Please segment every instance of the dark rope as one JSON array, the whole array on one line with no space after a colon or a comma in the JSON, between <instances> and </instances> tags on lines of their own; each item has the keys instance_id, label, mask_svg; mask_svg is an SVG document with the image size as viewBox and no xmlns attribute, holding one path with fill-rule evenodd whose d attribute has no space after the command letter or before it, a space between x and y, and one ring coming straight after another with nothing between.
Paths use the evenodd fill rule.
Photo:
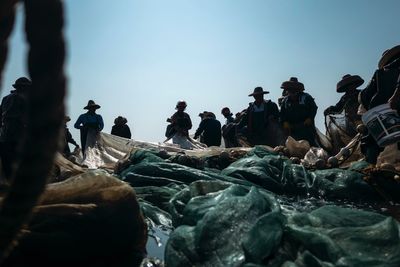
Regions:
<instances>
[{"instance_id":1,"label":"dark rope","mask_svg":"<svg viewBox=\"0 0 400 267\"><path fill-rule=\"evenodd\" d=\"M28 68L33 85L29 97L28 125L26 135L21 145L21 155L18 161L18 167L13 175L13 182L0 210L0 260L4 259L15 245L15 241L21 228L29 221L32 211L45 187L58 147L58 141L64 115L65 76L63 68L64 66L65 48L62 29L63 25L63 8L61 0L24 0L26 13L25 28L29 45Z\"/></svg>"}]
</instances>

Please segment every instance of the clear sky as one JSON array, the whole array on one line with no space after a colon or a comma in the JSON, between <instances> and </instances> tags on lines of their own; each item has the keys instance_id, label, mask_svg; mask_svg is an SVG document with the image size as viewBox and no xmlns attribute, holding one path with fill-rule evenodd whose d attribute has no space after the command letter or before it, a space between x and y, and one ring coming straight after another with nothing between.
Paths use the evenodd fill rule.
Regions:
<instances>
[{"instance_id":1,"label":"clear sky","mask_svg":"<svg viewBox=\"0 0 400 267\"><path fill-rule=\"evenodd\" d=\"M281 93L280 84L292 76L297 76L317 102L319 108L316 120L318 126L324 132L322 111L328 106L337 102L341 95L335 92L336 84L345 73L358 74L366 80L364 87L372 75L383 51L400 43L399 0L185 0L120 0L116 1L96 0L66 0L66 38L68 42L67 74L69 79L67 104L68 112L72 119L70 129L90 98L102 106L97 112L103 116L105 123L104 132L110 132L114 118L120 115L127 117L135 139L150 141L163 141L167 117L173 114L176 102L182 98L188 102L187 112L192 116L195 131L199 122L198 113L205 110L214 112L222 122L221 107L228 106L235 113L247 107L252 98L247 96L258 85L271 92L267 97L276 102ZM16 26L10 43L11 49L2 86L2 95L9 92L15 79L26 74L25 60L26 50L24 42L22 9L20 8ZM78 140L78 131L73 130L73 134Z\"/></svg>"}]
</instances>

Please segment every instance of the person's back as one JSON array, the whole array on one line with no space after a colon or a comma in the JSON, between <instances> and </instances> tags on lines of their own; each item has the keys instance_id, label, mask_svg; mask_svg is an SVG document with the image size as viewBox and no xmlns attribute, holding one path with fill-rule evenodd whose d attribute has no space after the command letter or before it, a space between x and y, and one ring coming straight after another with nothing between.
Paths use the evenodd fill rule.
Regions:
<instances>
[{"instance_id":1,"label":"person's back","mask_svg":"<svg viewBox=\"0 0 400 267\"><path fill-rule=\"evenodd\" d=\"M210 147L211 146L220 146L221 144L221 123L217 120L213 118L209 117L205 117L201 122L197 131L196 130L195 138L196 138L202 134L203 136L204 144L205 144Z\"/></svg>"},{"instance_id":2,"label":"person's back","mask_svg":"<svg viewBox=\"0 0 400 267\"><path fill-rule=\"evenodd\" d=\"M130 139L131 137L131 132L129 127L127 124L127 119L121 116L119 116L114 120L114 124L116 124L112 126L112 129L111 134L114 135L121 137Z\"/></svg>"},{"instance_id":3,"label":"person's back","mask_svg":"<svg viewBox=\"0 0 400 267\"><path fill-rule=\"evenodd\" d=\"M2 142L11 141L15 141L19 140L26 126L25 122L26 108L27 104L24 96L14 91L7 96L3 98L1 105L1 127L0 138Z\"/></svg>"}]
</instances>

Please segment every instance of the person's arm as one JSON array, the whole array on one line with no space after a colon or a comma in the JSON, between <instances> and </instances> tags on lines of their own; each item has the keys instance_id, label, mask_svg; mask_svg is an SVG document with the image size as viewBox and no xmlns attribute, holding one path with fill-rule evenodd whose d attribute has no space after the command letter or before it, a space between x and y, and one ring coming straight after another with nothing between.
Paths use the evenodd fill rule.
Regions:
<instances>
[{"instance_id":1,"label":"person's arm","mask_svg":"<svg viewBox=\"0 0 400 267\"><path fill-rule=\"evenodd\" d=\"M80 115L74 125L74 128L79 129L83 128L82 127L81 125L83 122L83 115Z\"/></svg>"},{"instance_id":2,"label":"person's arm","mask_svg":"<svg viewBox=\"0 0 400 267\"><path fill-rule=\"evenodd\" d=\"M190 130L192 127L192 123L191 119L189 115L187 115L188 122L188 126L187 130Z\"/></svg>"},{"instance_id":3,"label":"person's arm","mask_svg":"<svg viewBox=\"0 0 400 267\"><path fill-rule=\"evenodd\" d=\"M103 119L101 115L97 114L98 118L98 123L99 131L102 131L104 127L104 124Z\"/></svg>"},{"instance_id":4,"label":"person's arm","mask_svg":"<svg viewBox=\"0 0 400 267\"><path fill-rule=\"evenodd\" d=\"M269 119L271 119L278 120L279 118L279 109L276 103L275 103L271 101L270 104L270 110Z\"/></svg>"},{"instance_id":5,"label":"person's arm","mask_svg":"<svg viewBox=\"0 0 400 267\"><path fill-rule=\"evenodd\" d=\"M74 139L73 139L72 135L67 127L66 132L66 137L67 143L70 143L76 146L78 146L78 145Z\"/></svg>"},{"instance_id":6,"label":"person's arm","mask_svg":"<svg viewBox=\"0 0 400 267\"><path fill-rule=\"evenodd\" d=\"M246 112L242 115L238 123L237 124L237 128L239 129L245 127L248 123L248 116L250 115L248 115L250 111L250 107L248 108L247 108Z\"/></svg>"},{"instance_id":7,"label":"person's arm","mask_svg":"<svg viewBox=\"0 0 400 267\"><path fill-rule=\"evenodd\" d=\"M128 125L126 125L127 138L130 139L131 139L131 135L132 137L130 129Z\"/></svg>"},{"instance_id":8,"label":"person's arm","mask_svg":"<svg viewBox=\"0 0 400 267\"><path fill-rule=\"evenodd\" d=\"M346 103L346 95L343 95L339 101L336 105L331 106L327 108L324 112L324 115L331 114L336 114L342 112Z\"/></svg>"},{"instance_id":9,"label":"person's arm","mask_svg":"<svg viewBox=\"0 0 400 267\"><path fill-rule=\"evenodd\" d=\"M318 107L315 102L314 98L313 98L309 95L307 95L307 99L306 102L308 109L308 118L314 120L317 113Z\"/></svg>"},{"instance_id":10,"label":"person's arm","mask_svg":"<svg viewBox=\"0 0 400 267\"><path fill-rule=\"evenodd\" d=\"M194 138L195 139L196 139L203 133L204 129L204 121L203 119L200 123L198 128L195 133Z\"/></svg>"},{"instance_id":11,"label":"person's arm","mask_svg":"<svg viewBox=\"0 0 400 267\"><path fill-rule=\"evenodd\" d=\"M376 79L377 73L379 71L376 71L373 76L366 88L361 91L359 97L360 95L361 104L365 107L363 108L369 109L370 103L372 99L377 92L377 83Z\"/></svg>"},{"instance_id":12,"label":"person's arm","mask_svg":"<svg viewBox=\"0 0 400 267\"><path fill-rule=\"evenodd\" d=\"M396 88L394 93L390 99L388 101L389 104L392 109L397 109L399 105L400 101L400 74L398 78Z\"/></svg>"}]
</instances>

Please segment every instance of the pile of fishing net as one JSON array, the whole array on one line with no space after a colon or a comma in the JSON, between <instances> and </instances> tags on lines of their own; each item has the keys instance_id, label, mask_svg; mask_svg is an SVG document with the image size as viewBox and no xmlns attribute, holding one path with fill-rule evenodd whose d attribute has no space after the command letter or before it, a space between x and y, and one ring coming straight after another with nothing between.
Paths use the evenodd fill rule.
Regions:
<instances>
[{"instance_id":1,"label":"pile of fishing net","mask_svg":"<svg viewBox=\"0 0 400 267\"><path fill-rule=\"evenodd\" d=\"M140 205L150 228L150 233L155 233L161 229L162 233L169 238L167 244L158 243L159 254L165 254L165 262L167 266L282 266L286 267L307 266L400 266L400 253L399 224L392 217L356 208L358 202L382 202L380 195L363 180L364 174L358 171L366 165L361 161L349 169L308 170L303 165L295 164L287 158L262 146L248 149L213 152L170 153L160 149L137 149L131 153L125 165L118 173L119 177L133 186L139 199ZM149 255L155 254L149 249Z\"/></svg>"}]
</instances>

